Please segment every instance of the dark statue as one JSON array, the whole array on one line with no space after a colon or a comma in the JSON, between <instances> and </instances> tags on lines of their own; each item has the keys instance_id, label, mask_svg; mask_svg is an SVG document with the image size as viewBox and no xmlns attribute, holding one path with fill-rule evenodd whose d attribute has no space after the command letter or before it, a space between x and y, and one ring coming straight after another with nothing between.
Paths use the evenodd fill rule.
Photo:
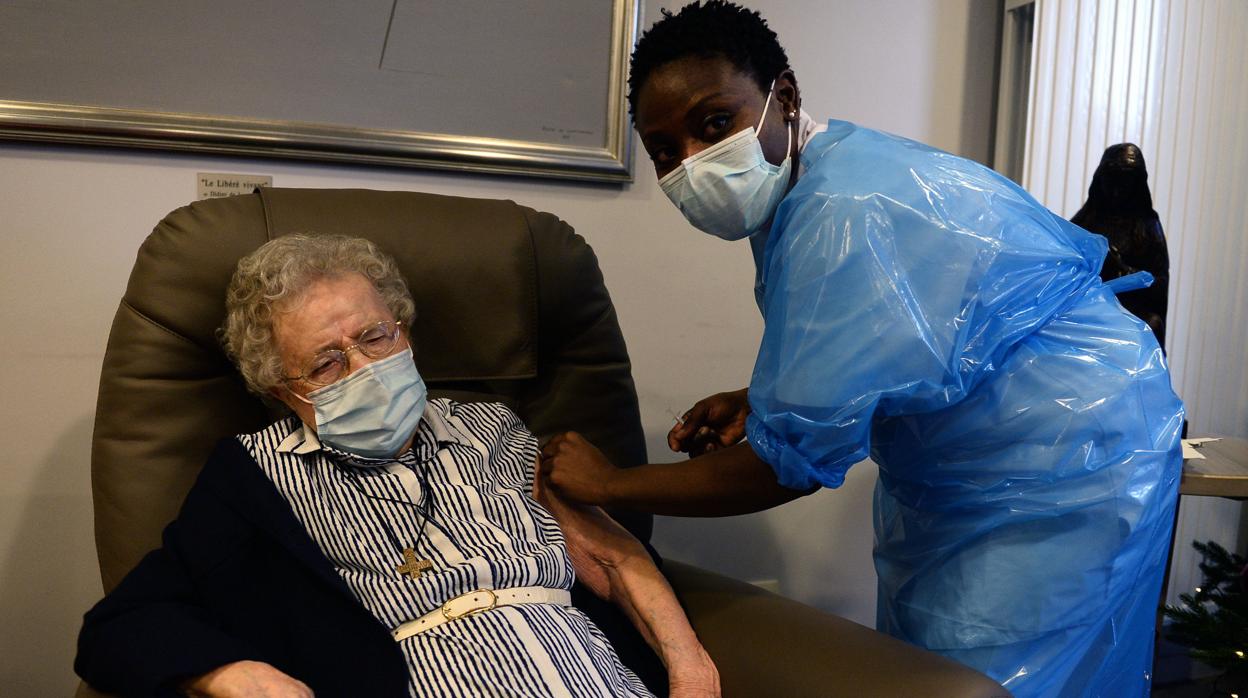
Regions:
<instances>
[{"instance_id":1,"label":"dark statue","mask_svg":"<svg viewBox=\"0 0 1248 698\"><path fill-rule=\"evenodd\" d=\"M1072 219L1074 223L1109 240L1109 250L1101 271L1102 280L1107 281L1139 271L1148 271L1155 279L1151 287L1120 293L1118 299L1127 310L1148 324L1164 350L1169 276L1169 258L1163 230L1153 205L1147 182L1147 171L1141 151L1135 144L1123 143L1107 148L1093 176L1086 202Z\"/></svg>"}]
</instances>

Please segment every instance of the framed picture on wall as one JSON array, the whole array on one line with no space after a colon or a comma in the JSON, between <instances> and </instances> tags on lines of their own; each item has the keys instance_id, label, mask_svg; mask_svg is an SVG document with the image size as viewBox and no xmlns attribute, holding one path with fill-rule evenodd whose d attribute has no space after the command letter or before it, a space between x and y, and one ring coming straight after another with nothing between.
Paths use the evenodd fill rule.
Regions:
<instances>
[{"instance_id":1,"label":"framed picture on wall","mask_svg":"<svg viewBox=\"0 0 1248 698\"><path fill-rule=\"evenodd\" d=\"M488 0L310 0L298 3L268 3L240 0L192 3L163 0L0 0L0 138L278 157L607 181L631 181L631 141L625 100L627 61L641 22L639 0L533 0L525 3Z\"/></svg>"}]
</instances>

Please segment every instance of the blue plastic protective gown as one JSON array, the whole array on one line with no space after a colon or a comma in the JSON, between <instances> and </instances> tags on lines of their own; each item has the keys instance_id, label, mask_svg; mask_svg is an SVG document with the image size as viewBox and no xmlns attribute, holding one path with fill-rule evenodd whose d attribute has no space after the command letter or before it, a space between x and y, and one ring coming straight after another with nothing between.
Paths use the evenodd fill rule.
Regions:
<instances>
[{"instance_id":1,"label":"blue plastic protective gown","mask_svg":"<svg viewBox=\"0 0 1248 698\"><path fill-rule=\"evenodd\" d=\"M985 167L908 140L833 120L803 151L804 173L779 207L759 261L760 301L766 325L750 388L749 443L790 488L839 487L849 466L869 456L880 466L875 508L878 629L984 671L1019 696L1145 696L1149 691L1153 629L1177 496L1183 407L1171 388L1166 362L1148 326L1126 312L1098 276L1107 243L1046 210L1019 187Z\"/></svg>"}]
</instances>

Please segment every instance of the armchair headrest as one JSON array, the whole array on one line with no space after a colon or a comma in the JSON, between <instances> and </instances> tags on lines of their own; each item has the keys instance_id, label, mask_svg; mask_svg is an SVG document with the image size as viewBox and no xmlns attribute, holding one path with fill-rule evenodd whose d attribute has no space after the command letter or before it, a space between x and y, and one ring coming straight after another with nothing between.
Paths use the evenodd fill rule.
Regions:
<instances>
[{"instance_id":1,"label":"armchair headrest","mask_svg":"<svg viewBox=\"0 0 1248 698\"><path fill-rule=\"evenodd\" d=\"M538 284L532 237L523 209L510 201L465 199L417 193L343 190L260 189L269 239L294 232L354 235L370 239L395 258L408 281L416 303L417 319L413 328L419 367L426 381L470 380L531 378L537 374Z\"/></svg>"}]
</instances>

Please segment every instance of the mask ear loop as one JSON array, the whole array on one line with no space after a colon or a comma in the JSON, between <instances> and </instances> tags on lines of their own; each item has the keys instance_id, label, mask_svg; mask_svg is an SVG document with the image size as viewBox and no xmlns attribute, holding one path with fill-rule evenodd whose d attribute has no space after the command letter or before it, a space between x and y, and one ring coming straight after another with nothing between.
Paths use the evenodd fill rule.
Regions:
<instances>
[{"instance_id":1,"label":"mask ear loop","mask_svg":"<svg viewBox=\"0 0 1248 698\"><path fill-rule=\"evenodd\" d=\"M758 124L755 128L755 134L761 134L761 128L767 114L771 98L774 93L774 87L775 81L774 78L770 86L769 86L767 98Z\"/></svg>"},{"instance_id":2,"label":"mask ear loop","mask_svg":"<svg viewBox=\"0 0 1248 698\"><path fill-rule=\"evenodd\" d=\"M761 128L767 114L771 98L774 93L775 80L773 80L769 88L768 94L760 120L755 130L756 136L761 134ZM786 125L786 143L785 160L788 160L792 155L793 126Z\"/></svg>"},{"instance_id":3,"label":"mask ear loop","mask_svg":"<svg viewBox=\"0 0 1248 698\"><path fill-rule=\"evenodd\" d=\"M792 157L793 136L794 126L789 124L785 124L786 136L786 146L785 159L787 160Z\"/></svg>"}]
</instances>

